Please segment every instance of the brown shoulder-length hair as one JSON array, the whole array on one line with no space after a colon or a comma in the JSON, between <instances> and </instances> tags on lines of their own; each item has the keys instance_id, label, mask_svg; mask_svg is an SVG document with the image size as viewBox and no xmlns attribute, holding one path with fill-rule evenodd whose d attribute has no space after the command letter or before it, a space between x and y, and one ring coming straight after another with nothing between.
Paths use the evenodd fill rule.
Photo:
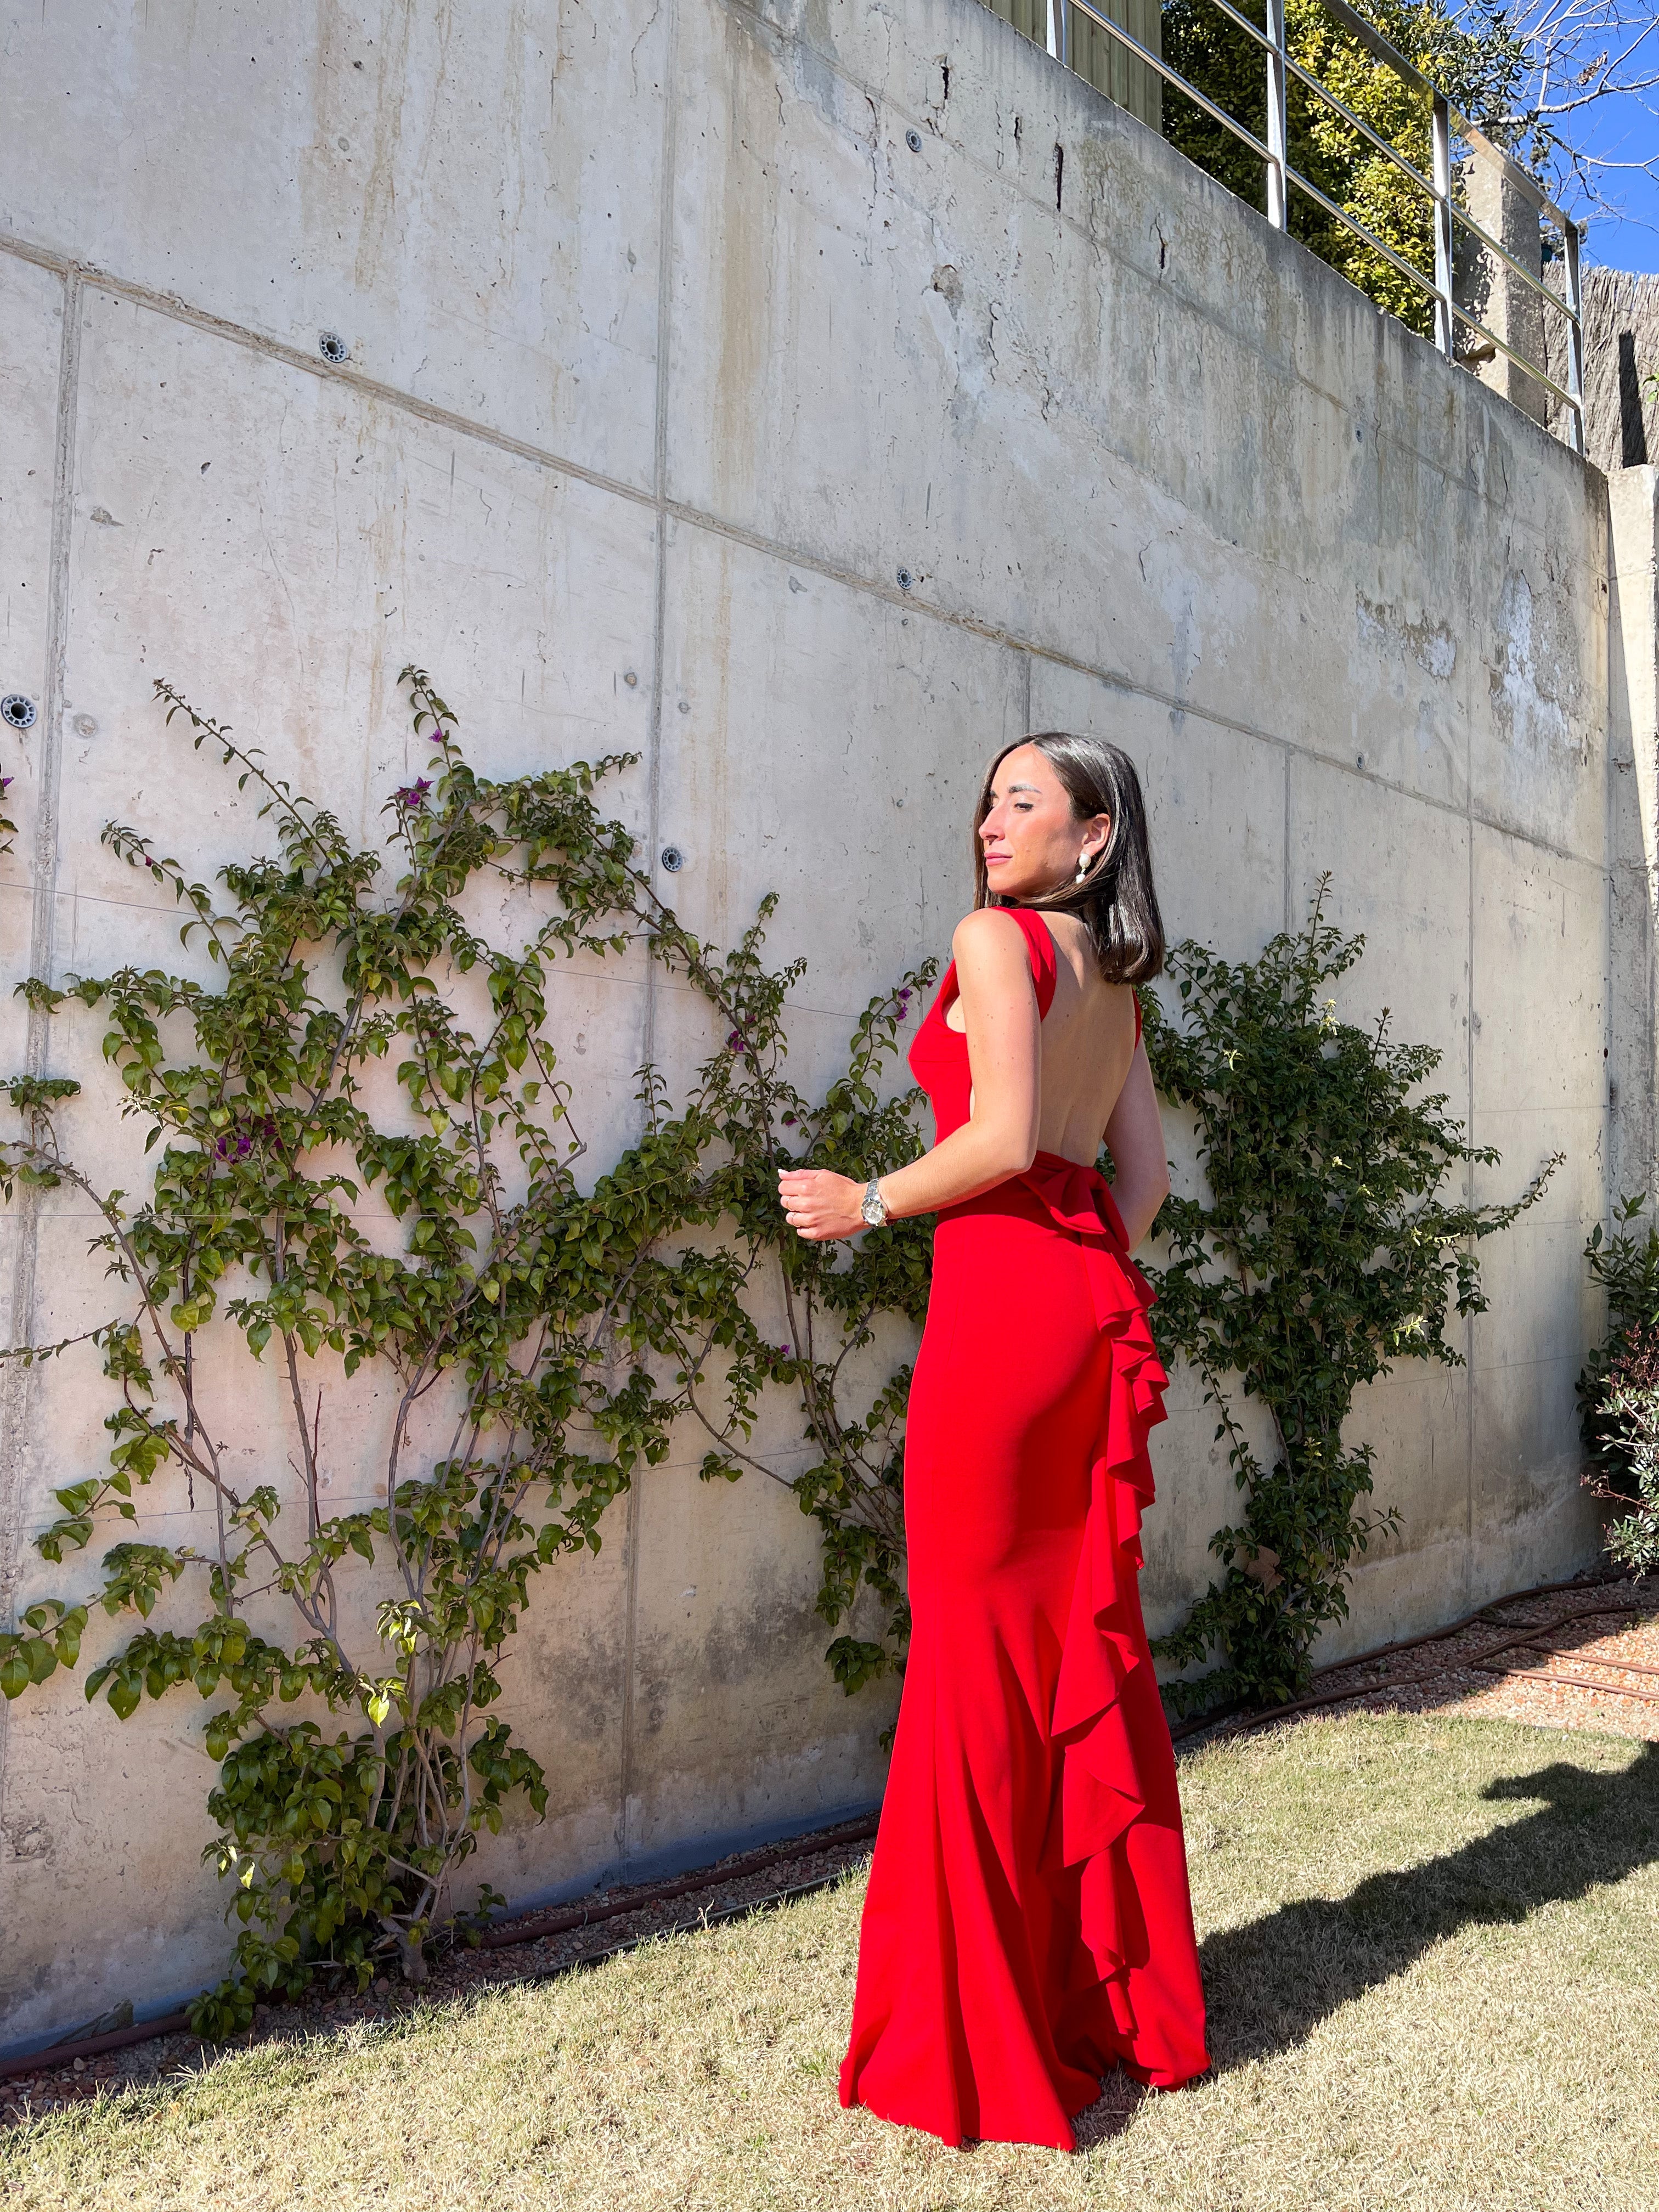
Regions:
<instances>
[{"instance_id":1,"label":"brown shoulder-length hair","mask_svg":"<svg viewBox=\"0 0 1659 2212\"><path fill-rule=\"evenodd\" d=\"M1005 747L990 763L982 781L972 829L976 908L1014 902L1035 910L1071 913L1083 921L1089 930L1101 975L1108 982L1140 984L1162 972L1166 941L1154 886L1142 792L1134 764L1120 748L1103 739L1057 731L1024 736ZM1105 813L1110 823L1106 842L1080 882L1068 882L1048 895L1005 902L990 890L979 829L989 811L995 774L1009 753L1027 744L1038 749L1053 766L1080 821Z\"/></svg>"}]
</instances>

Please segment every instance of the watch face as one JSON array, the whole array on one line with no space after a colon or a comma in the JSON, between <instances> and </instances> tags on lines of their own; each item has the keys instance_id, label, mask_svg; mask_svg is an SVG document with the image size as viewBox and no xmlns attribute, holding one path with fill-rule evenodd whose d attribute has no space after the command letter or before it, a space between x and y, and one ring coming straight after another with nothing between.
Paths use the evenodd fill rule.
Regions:
<instances>
[{"instance_id":1,"label":"watch face","mask_svg":"<svg viewBox=\"0 0 1659 2212\"><path fill-rule=\"evenodd\" d=\"M861 1212L864 1219L871 1225L880 1225L884 1218L884 1208L879 1196L875 1194L866 1194L861 1203Z\"/></svg>"}]
</instances>

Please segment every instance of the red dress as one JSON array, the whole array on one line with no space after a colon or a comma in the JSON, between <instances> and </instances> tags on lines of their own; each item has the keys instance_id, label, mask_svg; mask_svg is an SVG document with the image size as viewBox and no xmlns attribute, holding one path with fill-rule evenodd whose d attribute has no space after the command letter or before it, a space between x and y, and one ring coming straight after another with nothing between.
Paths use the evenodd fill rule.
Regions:
<instances>
[{"instance_id":1,"label":"red dress","mask_svg":"<svg viewBox=\"0 0 1659 2212\"><path fill-rule=\"evenodd\" d=\"M1075 2148L1071 2122L1116 2063L1158 2087L1176 2087L1206 2069L1205 2019L1171 1746L1150 1659L1139 1601L1139 1519L1154 1492L1146 1442L1167 1383L1146 1321L1151 1290L1131 1261L1111 1191L1095 1169L1041 1152L1027 1173L939 1213L928 1316L909 1396L904 1488L913 1638L864 1915L850 2045L840 2075L841 2100L941 2136ZM940 1139L969 1119L970 1079L966 1039L945 1023L957 988L952 966L914 1043L909 1065L932 1099ZM1054 941L1039 915L1006 908L1028 937L1040 1015L1048 1014L1057 975Z\"/></svg>"}]
</instances>

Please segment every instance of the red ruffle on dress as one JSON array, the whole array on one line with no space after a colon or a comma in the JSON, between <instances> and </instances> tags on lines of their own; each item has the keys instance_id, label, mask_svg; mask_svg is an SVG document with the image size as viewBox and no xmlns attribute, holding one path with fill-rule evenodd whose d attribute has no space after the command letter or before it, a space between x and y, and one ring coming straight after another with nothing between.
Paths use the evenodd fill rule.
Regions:
<instances>
[{"instance_id":1,"label":"red ruffle on dress","mask_svg":"<svg viewBox=\"0 0 1659 2212\"><path fill-rule=\"evenodd\" d=\"M840 2076L840 2100L958 2144L976 2138L1074 2148L1072 2118L1097 2099L1102 2076L1119 2063L1149 2085L1173 2088L1206 2070L1205 2018L1171 1745L1151 1663L1139 1600L1139 1521L1154 1492L1146 1443L1167 1383L1147 1323L1151 1290L1132 1261L1111 1190L1095 1169L1041 1152L1027 1173L939 1214L928 1314L909 1395L904 1503L913 1632L893 1754L866 1901L850 2045ZM966 1040L944 1020L957 991L952 967L915 1041L909 1064L933 1101L940 1139L969 1119L970 1078ZM1057 955L1039 915L1006 908L1028 937L1041 1015L1053 1001Z\"/></svg>"}]
</instances>

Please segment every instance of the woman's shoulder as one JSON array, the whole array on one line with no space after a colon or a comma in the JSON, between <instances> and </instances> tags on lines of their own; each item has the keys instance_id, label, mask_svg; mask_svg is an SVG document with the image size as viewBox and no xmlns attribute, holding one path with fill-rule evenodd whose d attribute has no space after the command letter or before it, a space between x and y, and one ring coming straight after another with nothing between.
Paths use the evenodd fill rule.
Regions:
<instances>
[{"instance_id":1,"label":"woman's shoulder","mask_svg":"<svg viewBox=\"0 0 1659 2212\"><path fill-rule=\"evenodd\" d=\"M1017 988L1016 977L1024 975L1035 990L1039 1018L1045 1017L1054 999L1058 964L1054 942L1042 915L1019 908L983 908L966 915L952 937L953 964L959 982L965 975L989 989Z\"/></svg>"},{"instance_id":2,"label":"woman's shoulder","mask_svg":"<svg viewBox=\"0 0 1659 2212\"><path fill-rule=\"evenodd\" d=\"M969 911L957 925L952 935L952 948L958 951L963 945L975 945L1003 943L1013 944L1020 940L1025 933L1021 908L987 906Z\"/></svg>"},{"instance_id":3,"label":"woman's shoulder","mask_svg":"<svg viewBox=\"0 0 1659 2212\"><path fill-rule=\"evenodd\" d=\"M1014 962L1025 963L1034 933L1030 926L1035 920L1041 929L1042 926L1039 919L1018 908L985 907L969 912L957 926L951 939L952 957L957 965L1004 965Z\"/></svg>"}]
</instances>

